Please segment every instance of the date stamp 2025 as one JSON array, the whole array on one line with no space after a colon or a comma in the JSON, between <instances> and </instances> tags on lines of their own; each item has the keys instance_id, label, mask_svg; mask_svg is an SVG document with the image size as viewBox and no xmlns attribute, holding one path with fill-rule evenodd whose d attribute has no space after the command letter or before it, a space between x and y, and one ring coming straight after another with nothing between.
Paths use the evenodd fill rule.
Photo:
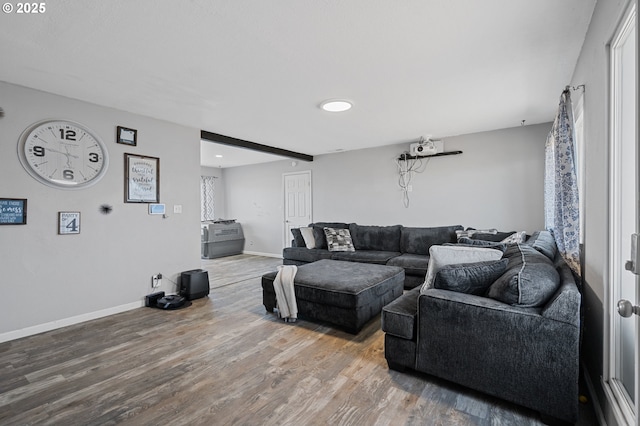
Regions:
<instances>
[{"instance_id":1,"label":"date stamp 2025","mask_svg":"<svg viewBox=\"0 0 640 426\"><path fill-rule=\"evenodd\" d=\"M19 14L41 14L46 12L46 2L35 3L37 2L28 3L24 3L20 2L15 4L7 2L2 5L2 11L6 14L14 13Z\"/></svg>"}]
</instances>

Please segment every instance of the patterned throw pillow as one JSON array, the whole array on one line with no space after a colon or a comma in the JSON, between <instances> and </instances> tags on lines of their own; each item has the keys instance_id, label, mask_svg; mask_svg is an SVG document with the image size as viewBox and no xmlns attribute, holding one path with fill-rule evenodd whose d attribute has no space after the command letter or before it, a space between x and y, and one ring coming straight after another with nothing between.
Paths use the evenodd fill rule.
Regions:
<instances>
[{"instance_id":1,"label":"patterned throw pillow","mask_svg":"<svg viewBox=\"0 0 640 426\"><path fill-rule=\"evenodd\" d=\"M328 250L331 251L355 251L351 236L349 229L337 229L325 227L324 232L327 240Z\"/></svg>"},{"instance_id":2,"label":"patterned throw pillow","mask_svg":"<svg viewBox=\"0 0 640 426\"><path fill-rule=\"evenodd\" d=\"M495 235L498 231L495 229L478 229L468 228L465 230L455 230L458 241L462 238L471 238L478 235L483 235L487 234L490 235Z\"/></svg>"},{"instance_id":3,"label":"patterned throw pillow","mask_svg":"<svg viewBox=\"0 0 640 426\"><path fill-rule=\"evenodd\" d=\"M508 244L519 244L524 242L526 238L526 231L520 231L514 233L508 237L500 241L501 243Z\"/></svg>"}]
</instances>

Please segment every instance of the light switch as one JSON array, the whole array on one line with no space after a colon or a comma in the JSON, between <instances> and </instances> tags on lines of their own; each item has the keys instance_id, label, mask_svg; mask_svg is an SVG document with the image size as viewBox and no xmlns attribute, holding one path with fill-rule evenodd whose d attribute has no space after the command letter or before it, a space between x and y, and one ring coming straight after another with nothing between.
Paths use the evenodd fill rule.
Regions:
<instances>
[{"instance_id":1,"label":"light switch","mask_svg":"<svg viewBox=\"0 0 640 426\"><path fill-rule=\"evenodd\" d=\"M182 205L175 205L174 204L173 209L174 214L181 214L182 212Z\"/></svg>"}]
</instances>

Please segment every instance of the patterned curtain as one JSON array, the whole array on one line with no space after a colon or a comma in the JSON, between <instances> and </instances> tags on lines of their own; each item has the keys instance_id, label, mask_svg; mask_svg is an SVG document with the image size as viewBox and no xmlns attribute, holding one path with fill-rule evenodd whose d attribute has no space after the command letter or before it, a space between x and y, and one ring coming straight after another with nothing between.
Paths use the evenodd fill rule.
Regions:
<instances>
[{"instance_id":1,"label":"patterned curtain","mask_svg":"<svg viewBox=\"0 0 640 426\"><path fill-rule=\"evenodd\" d=\"M215 177L211 176L201 176L201 221L214 220L214 203Z\"/></svg>"},{"instance_id":2,"label":"patterned curtain","mask_svg":"<svg viewBox=\"0 0 640 426\"><path fill-rule=\"evenodd\" d=\"M580 276L580 221L578 183L577 179L574 126L571 100L568 88L561 95L557 114L545 145L545 178L544 187L545 227L554 235L559 251L576 276Z\"/></svg>"}]
</instances>

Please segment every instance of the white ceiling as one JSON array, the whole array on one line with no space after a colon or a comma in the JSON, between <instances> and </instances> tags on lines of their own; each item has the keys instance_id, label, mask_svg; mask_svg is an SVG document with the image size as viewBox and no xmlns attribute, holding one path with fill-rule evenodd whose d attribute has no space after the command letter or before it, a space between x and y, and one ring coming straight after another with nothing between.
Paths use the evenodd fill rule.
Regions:
<instances>
[{"instance_id":1,"label":"white ceiling","mask_svg":"<svg viewBox=\"0 0 640 426\"><path fill-rule=\"evenodd\" d=\"M551 121L562 89L570 82L596 0L263 0L205 1L58 0L46 3L46 12L36 15L0 14L0 80L288 150L312 155L413 141L425 134L436 138L516 126ZM353 101L354 107L346 113L326 113L317 107L323 100L339 97ZM227 167L222 160L202 158L204 165Z\"/></svg>"}]
</instances>

